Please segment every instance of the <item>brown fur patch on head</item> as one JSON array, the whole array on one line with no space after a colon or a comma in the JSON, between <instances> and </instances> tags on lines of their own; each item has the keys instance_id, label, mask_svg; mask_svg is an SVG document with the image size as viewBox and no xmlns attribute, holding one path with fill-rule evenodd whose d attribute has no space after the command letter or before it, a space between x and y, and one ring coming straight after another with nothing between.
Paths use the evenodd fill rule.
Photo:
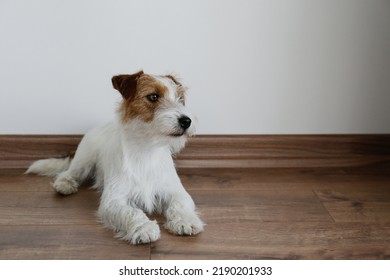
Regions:
<instances>
[{"instance_id":1,"label":"brown fur patch on head","mask_svg":"<svg viewBox=\"0 0 390 280\"><path fill-rule=\"evenodd\" d=\"M135 95L136 91L137 84L137 80L144 75L143 71L142 70L134 74L129 75L129 74L118 75L112 77L112 83L114 88L120 92L124 99L128 99Z\"/></svg>"},{"instance_id":2,"label":"brown fur patch on head","mask_svg":"<svg viewBox=\"0 0 390 280\"><path fill-rule=\"evenodd\" d=\"M127 99L123 99L119 109L123 122L127 122L137 117L145 122L149 122L153 120L154 114L157 109L161 104L161 103L168 93L168 88L162 83L153 77L146 74L144 74L137 79L136 90L133 96ZM154 102L150 101L147 97L153 94L158 95L158 100Z\"/></svg>"},{"instance_id":3,"label":"brown fur patch on head","mask_svg":"<svg viewBox=\"0 0 390 280\"><path fill-rule=\"evenodd\" d=\"M128 74L114 76L112 79L112 83L115 89L117 89L122 95L123 99L118 110L121 116L122 122L127 122L135 118L139 118L145 122L149 122L153 120L155 112L167 97L169 90L165 84L151 75L146 74L142 71L130 75ZM171 79L170 85L171 84L179 98L180 102L185 106L185 92L187 88L182 85L177 77L173 75L158 76L158 77ZM158 96L157 101L152 101L147 97L153 94Z\"/></svg>"}]
</instances>

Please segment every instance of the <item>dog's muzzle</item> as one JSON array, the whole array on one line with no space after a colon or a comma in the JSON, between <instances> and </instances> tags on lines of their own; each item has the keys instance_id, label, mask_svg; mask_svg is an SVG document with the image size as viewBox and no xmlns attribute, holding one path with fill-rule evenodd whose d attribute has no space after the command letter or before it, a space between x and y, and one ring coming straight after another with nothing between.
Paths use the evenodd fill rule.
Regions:
<instances>
[{"instance_id":1,"label":"dog's muzzle","mask_svg":"<svg viewBox=\"0 0 390 280\"><path fill-rule=\"evenodd\" d=\"M191 126L192 120L188 117L184 115L179 118L178 119L178 129L181 130L177 132L170 135L170 136L179 137L185 134L186 130Z\"/></svg>"},{"instance_id":2,"label":"dog's muzzle","mask_svg":"<svg viewBox=\"0 0 390 280\"><path fill-rule=\"evenodd\" d=\"M178 120L180 126L184 131L188 129L191 125L191 121L192 122L190 118L186 116L181 116Z\"/></svg>"}]
</instances>

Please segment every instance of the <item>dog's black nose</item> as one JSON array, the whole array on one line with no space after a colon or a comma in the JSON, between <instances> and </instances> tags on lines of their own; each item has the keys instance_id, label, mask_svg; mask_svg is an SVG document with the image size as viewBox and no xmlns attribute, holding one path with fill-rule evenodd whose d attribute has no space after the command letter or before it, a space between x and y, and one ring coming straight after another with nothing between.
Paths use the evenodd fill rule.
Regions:
<instances>
[{"instance_id":1,"label":"dog's black nose","mask_svg":"<svg viewBox=\"0 0 390 280\"><path fill-rule=\"evenodd\" d=\"M191 124L191 122L192 122L190 118L186 116L183 116L178 119L178 120L180 127L184 129L185 130L189 128Z\"/></svg>"}]
</instances>

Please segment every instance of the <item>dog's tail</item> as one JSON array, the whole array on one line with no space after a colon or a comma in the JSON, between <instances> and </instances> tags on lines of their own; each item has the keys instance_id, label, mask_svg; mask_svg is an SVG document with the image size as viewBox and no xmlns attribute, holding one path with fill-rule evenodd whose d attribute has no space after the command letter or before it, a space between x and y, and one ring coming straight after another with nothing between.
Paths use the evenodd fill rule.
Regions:
<instances>
[{"instance_id":1,"label":"dog's tail","mask_svg":"<svg viewBox=\"0 0 390 280\"><path fill-rule=\"evenodd\" d=\"M44 176L51 176L53 177L64 171L66 171L69 167L72 160L72 157L68 156L69 157L61 158L52 158L39 160L32 163L25 173L25 174L29 174L32 173Z\"/></svg>"}]
</instances>

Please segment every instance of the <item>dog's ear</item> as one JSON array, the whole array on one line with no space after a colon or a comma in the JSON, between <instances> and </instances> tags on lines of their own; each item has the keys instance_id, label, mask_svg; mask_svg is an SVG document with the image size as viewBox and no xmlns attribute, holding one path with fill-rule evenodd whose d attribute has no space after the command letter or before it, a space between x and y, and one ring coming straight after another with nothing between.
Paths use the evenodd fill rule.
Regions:
<instances>
[{"instance_id":1,"label":"dog's ear","mask_svg":"<svg viewBox=\"0 0 390 280\"><path fill-rule=\"evenodd\" d=\"M171 79L177 86L182 86L182 85L179 81L179 80L176 76L172 74L168 74L167 76L166 74L166 77Z\"/></svg>"},{"instance_id":2,"label":"dog's ear","mask_svg":"<svg viewBox=\"0 0 390 280\"><path fill-rule=\"evenodd\" d=\"M128 99L133 96L136 92L137 83L137 79L142 75L145 73L142 70L134 74L129 75L129 74L118 75L112 77L112 83L114 88L120 92L124 99Z\"/></svg>"}]
</instances>

